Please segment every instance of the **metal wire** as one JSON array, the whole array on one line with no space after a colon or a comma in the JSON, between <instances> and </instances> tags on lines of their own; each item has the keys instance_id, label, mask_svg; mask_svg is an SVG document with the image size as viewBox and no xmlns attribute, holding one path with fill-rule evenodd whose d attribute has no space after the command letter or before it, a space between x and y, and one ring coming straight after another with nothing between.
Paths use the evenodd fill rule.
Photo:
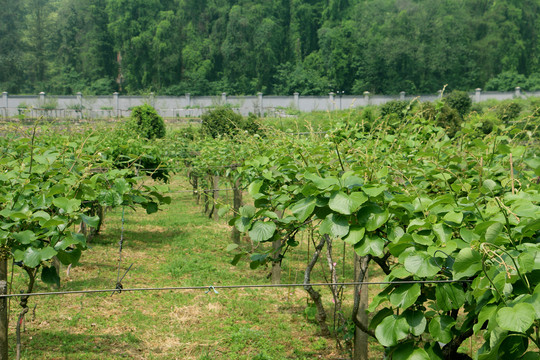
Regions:
<instances>
[{"instance_id":1,"label":"metal wire","mask_svg":"<svg viewBox=\"0 0 540 360\"><path fill-rule=\"evenodd\" d=\"M122 289L122 292L155 291L176 291L189 290L228 289L251 288L285 288L311 286L336 286L359 285L391 285L414 284L456 283L471 282L473 280L428 280L422 281L406 280L404 281L398 281L362 282L323 283L307 284L276 284L242 285L220 285L198 286L174 287L133 288ZM25 294L14 294L0 295L0 298L18 297L25 296L51 296L62 295L81 294L118 292L118 289L96 289L94 290L81 290L54 292L41 292Z\"/></svg>"}]
</instances>

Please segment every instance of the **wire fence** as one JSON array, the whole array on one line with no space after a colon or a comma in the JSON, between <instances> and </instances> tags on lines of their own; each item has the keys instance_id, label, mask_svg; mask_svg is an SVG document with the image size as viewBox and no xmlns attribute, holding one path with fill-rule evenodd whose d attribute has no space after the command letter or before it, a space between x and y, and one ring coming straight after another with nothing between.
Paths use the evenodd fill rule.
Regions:
<instances>
[{"instance_id":1,"label":"wire fence","mask_svg":"<svg viewBox=\"0 0 540 360\"><path fill-rule=\"evenodd\" d=\"M200 290L213 291L217 293L217 289L233 289L256 288L289 288L311 286L311 287L332 286L348 286L365 285L369 286L378 285L391 285L420 284L458 283L472 282L472 280L404 280L402 281L387 281L365 282L349 282L327 283L317 283L277 284L264 284L242 285L221 285L199 286L167 287L133 288L96 289L48 292L25 293L0 295L0 298L4 298L28 296L53 296L79 294L110 293L135 292L156 291L175 291Z\"/></svg>"}]
</instances>

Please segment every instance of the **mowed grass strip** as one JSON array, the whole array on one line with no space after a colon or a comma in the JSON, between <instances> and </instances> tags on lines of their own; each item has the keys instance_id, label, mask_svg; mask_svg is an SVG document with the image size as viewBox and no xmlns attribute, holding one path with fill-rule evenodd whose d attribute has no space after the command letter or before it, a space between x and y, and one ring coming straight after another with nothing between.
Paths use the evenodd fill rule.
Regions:
<instances>
[{"instance_id":1,"label":"mowed grass strip","mask_svg":"<svg viewBox=\"0 0 540 360\"><path fill-rule=\"evenodd\" d=\"M331 359L343 356L336 348L334 340L319 337L317 324L306 320L305 312L307 295L303 289L272 288L268 289L220 289L218 294L201 290L150 292L124 292L120 294L95 294L37 297L30 298L22 337L22 359L309 359L316 358ZM230 227L223 221L215 222L207 218L187 193L173 193L173 201L156 214L148 215L142 210L125 209L124 244L122 253L121 276L133 264L122 283L125 288L249 284L268 284L269 269L250 270L248 261L242 261L236 266L229 265L232 255L224 250L229 243ZM118 247L121 231L121 208L107 214L102 234L91 242L90 249L84 252L79 265L70 270L69 277L62 268L60 291L114 288L117 275ZM307 237L301 246L284 261L282 282L301 282L307 256ZM14 356L16 343L15 334L16 319L20 310L18 300L10 299L10 356ZM15 266L12 293L24 289L25 274ZM312 282L324 281L325 261L323 257ZM38 280L34 292L57 290L48 287ZM172 190L187 189L187 184L175 180ZM321 289L331 310L329 291ZM344 297L352 301L352 290ZM352 274L352 261L346 272ZM346 258L353 258L350 250ZM335 254L340 262L342 254Z\"/></svg>"}]
</instances>

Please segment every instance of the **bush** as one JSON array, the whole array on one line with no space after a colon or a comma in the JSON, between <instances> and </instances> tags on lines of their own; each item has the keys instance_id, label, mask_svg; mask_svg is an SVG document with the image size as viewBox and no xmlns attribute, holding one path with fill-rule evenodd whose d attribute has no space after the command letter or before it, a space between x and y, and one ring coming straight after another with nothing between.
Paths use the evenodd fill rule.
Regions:
<instances>
[{"instance_id":1,"label":"bush","mask_svg":"<svg viewBox=\"0 0 540 360\"><path fill-rule=\"evenodd\" d=\"M506 123L510 121L515 120L519 115L522 109L522 107L519 103L513 102L509 102L507 103L503 103L498 106L496 112L498 118L502 121Z\"/></svg>"},{"instance_id":2,"label":"bush","mask_svg":"<svg viewBox=\"0 0 540 360\"><path fill-rule=\"evenodd\" d=\"M453 138L457 132L461 129L462 117L457 110L452 108L445 103L439 101L434 104L429 102L421 103L417 114L421 116L426 120L435 122L440 127L444 128L450 138Z\"/></svg>"},{"instance_id":3,"label":"bush","mask_svg":"<svg viewBox=\"0 0 540 360\"><path fill-rule=\"evenodd\" d=\"M222 135L229 135L233 136L240 131L247 131L252 134L259 131L259 123L257 117L251 113L246 121L244 117L227 107L219 107L202 115L202 128L204 132L215 138Z\"/></svg>"},{"instance_id":4,"label":"bush","mask_svg":"<svg viewBox=\"0 0 540 360\"><path fill-rule=\"evenodd\" d=\"M409 106L409 102L404 100L393 100L383 104L380 108L381 116L385 117L388 115L392 114L396 114L397 115L399 119L403 119L405 116Z\"/></svg>"},{"instance_id":5,"label":"bush","mask_svg":"<svg viewBox=\"0 0 540 360\"><path fill-rule=\"evenodd\" d=\"M161 116L159 116L155 109L151 106L147 104L142 105L134 107L131 114L131 122L134 127L136 131L139 135L148 139L159 138L164 138L166 131L164 122Z\"/></svg>"},{"instance_id":6,"label":"bush","mask_svg":"<svg viewBox=\"0 0 540 360\"><path fill-rule=\"evenodd\" d=\"M463 117L470 112L472 105L472 101L468 93L464 91L460 91L454 90L448 95L443 99L444 103L448 105L450 108L454 109Z\"/></svg>"}]
</instances>

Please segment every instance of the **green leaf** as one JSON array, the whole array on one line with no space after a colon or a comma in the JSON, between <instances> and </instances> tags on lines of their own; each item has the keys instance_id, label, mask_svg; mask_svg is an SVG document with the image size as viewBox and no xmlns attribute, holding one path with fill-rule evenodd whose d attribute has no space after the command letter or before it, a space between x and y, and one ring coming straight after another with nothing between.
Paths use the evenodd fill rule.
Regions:
<instances>
[{"instance_id":1,"label":"green leaf","mask_svg":"<svg viewBox=\"0 0 540 360\"><path fill-rule=\"evenodd\" d=\"M57 252L53 247L49 246L46 247L40 250L40 254L41 260L48 260L55 256L57 253Z\"/></svg>"},{"instance_id":2,"label":"green leaf","mask_svg":"<svg viewBox=\"0 0 540 360\"><path fill-rule=\"evenodd\" d=\"M473 327L474 334L478 334L478 333L482 328L485 322L494 319L495 312L497 311L497 306L493 305L487 305L483 307L482 308L478 315L478 321Z\"/></svg>"},{"instance_id":3,"label":"green leaf","mask_svg":"<svg viewBox=\"0 0 540 360\"><path fill-rule=\"evenodd\" d=\"M376 337L380 344L386 347L393 346L397 344L399 340L406 338L409 333L409 326L405 318L400 316L393 315L387 317L376 327L375 332Z\"/></svg>"},{"instance_id":4,"label":"green leaf","mask_svg":"<svg viewBox=\"0 0 540 360\"><path fill-rule=\"evenodd\" d=\"M143 208L145 209L147 214L152 214L157 212L158 210L158 204L154 202L149 202L145 204L142 204Z\"/></svg>"},{"instance_id":5,"label":"green leaf","mask_svg":"<svg viewBox=\"0 0 540 360\"><path fill-rule=\"evenodd\" d=\"M80 200L76 199L69 199L65 197L61 197L53 199L53 204L59 208L65 213L72 213L80 208L81 202Z\"/></svg>"},{"instance_id":6,"label":"green leaf","mask_svg":"<svg viewBox=\"0 0 540 360\"><path fill-rule=\"evenodd\" d=\"M29 230L26 230L21 232L15 233L12 234L13 238L18 242L25 245L32 243L33 241L37 239L37 238L34 232Z\"/></svg>"},{"instance_id":7,"label":"green leaf","mask_svg":"<svg viewBox=\"0 0 540 360\"><path fill-rule=\"evenodd\" d=\"M316 206L316 198L312 196L303 199L297 202L292 206L291 210L293 214L300 222L304 222L307 218L311 216Z\"/></svg>"},{"instance_id":8,"label":"green leaf","mask_svg":"<svg viewBox=\"0 0 540 360\"><path fill-rule=\"evenodd\" d=\"M421 292L421 286L418 284L403 284L405 285L400 285L391 293L390 298L391 303L394 307L398 307L402 309L406 309L415 303Z\"/></svg>"},{"instance_id":9,"label":"green leaf","mask_svg":"<svg viewBox=\"0 0 540 360\"><path fill-rule=\"evenodd\" d=\"M441 270L434 259L436 259L423 252L414 252L406 258L404 262L404 266L407 271L420 277L431 277L437 274Z\"/></svg>"},{"instance_id":10,"label":"green leaf","mask_svg":"<svg viewBox=\"0 0 540 360\"><path fill-rule=\"evenodd\" d=\"M269 240L273 236L276 229L276 223L269 221L270 222L256 221L253 225L249 233L250 238L255 242L259 242Z\"/></svg>"},{"instance_id":11,"label":"green leaf","mask_svg":"<svg viewBox=\"0 0 540 360\"><path fill-rule=\"evenodd\" d=\"M379 195L385 191L386 189L387 191L387 186L385 185L367 185L362 187L362 191L371 197L375 197Z\"/></svg>"},{"instance_id":12,"label":"green leaf","mask_svg":"<svg viewBox=\"0 0 540 360\"><path fill-rule=\"evenodd\" d=\"M456 322L452 317L445 315L440 316L436 315L430 322L429 327L429 331L434 340L444 343L449 343L452 339L452 328Z\"/></svg>"},{"instance_id":13,"label":"green leaf","mask_svg":"<svg viewBox=\"0 0 540 360\"><path fill-rule=\"evenodd\" d=\"M415 336L419 336L423 334L427 326L427 322L423 312L418 310L417 311L409 310L404 311L404 315L410 328L410 332Z\"/></svg>"},{"instance_id":14,"label":"green leaf","mask_svg":"<svg viewBox=\"0 0 540 360\"><path fill-rule=\"evenodd\" d=\"M434 225L433 224L432 229L440 243L445 244L452 239L452 229L446 225L441 223L438 223Z\"/></svg>"},{"instance_id":15,"label":"green leaf","mask_svg":"<svg viewBox=\"0 0 540 360\"><path fill-rule=\"evenodd\" d=\"M341 191L335 191L331 196L328 204L331 209L337 212L345 215L349 215L357 211L361 206L364 203L368 200L367 196L360 192L356 192L349 195Z\"/></svg>"},{"instance_id":16,"label":"green leaf","mask_svg":"<svg viewBox=\"0 0 540 360\"><path fill-rule=\"evenodd\" d=\"M62 264L67 265L73 264L77 264L82 254L82 252L80 248L76 248L72 250L63 250L58 252L57 257Z\"/></svg>"},{"instance_id":17,"label":"green leaf","mask_svg":"<svg viewBox=\"0 0 540 360\"><path fill-rule=\"evenodd\" d=\"M93 216L91 217L84 214L81 214L81 218L84 223L89 226L95 228L97 228L99 225L100 220L99 216Z\"/></svg>"},{"instance_id":18,"label":"green leaf","mask_svg":"<svg viewBox=\"0 0 540 360\"><path fill-rule=\"evenodd\" d=\"M469 277L474 275L478 272L482 270L482 258L481 254L477 251L470 248L465 248L460 251L455 260L453 268L454 279L459 280L465 277Z\"/></svg>"},{"instance_id":19,"label":"green leaf","mask_svg":"<svg viewBox=\"0 0 540 360\"><path fill-rule=\"evenodd\" d=\"M114 180L114 187L115 191L122 195L127 193L129 192L131 188L129 183L123 178L118 178Z\"/></svg>"},{"instance_id":20,"label":"green leaf","mask_svg":"<svg viewBox=\"0 0 540 360\"><path fill-rule=\"evenodd\" d=\"M366 234L363 239L354 245L354 249L359 256L365 256L369 254L377 257L381 257L384 253L385 240L377 235L373 234Z\"/></svg>"},{"instance_id":21,"label":"green leaf","mask_svg":"<svg viewBox=\"0 0 540 360\"><path fill-rule=\"evenodd\" d=\"M322 221L319 230L322 235L327 234L333 238L341 238L347 235L349 231L349 224L347 219L345 216L333 213L331 213Z\"/></svg>"},{"instance_id":22,"label":"green leaf","mask_svg":"<svg viewBox=\"0 0 540 360\"><path fill-rule=\"evenodd\" d=\"M500 223L496 222L488 227L485 232L485 238L486 242L490 242L491 243L495 241L501 232L504 226Z\"/></svg>"},{"instance_id":23,"label":"green leaf","mask_svg":"<svg viewBox=\"0 0 540 360\"><path fill-rule=\"evenodd\" d=\"M226 249L227 252L230 252L238 248L239 246L238 244L232 243L228 245Z\"/></svg>"},{"instance_id":24,"label":"green leaf","mask_svg":"<svg viewBox=\"0 0 540 360\"><path fill-rule=\"evenodd\" d=\"M365 228L363 227L355 226L351 226L348 235L344 238L343 239L347 244L354 245L359 242L364 238L365 232Z\"/></svg>"},{"instance_id":25,"label":"green leaf","mask_svg":"<svg viewBox=\"0 0 540 360\"><path fill-rule=\"evenodd\" d=\"M511 331L524 333L530 328L534 321L535 316L531 316L531 314L535 314L535 309L531 304L527 303L519 303L512 307L503 307L497 311L497 322L500 327L506 330Z\"/></svg>"},{"instance_id":26,"label":"green leaf","mask_svg":"<svg viewBox=\"0 0 540 360\"><path fill-rule=\"evenodd\" d=\"M41 280L45 283L51 285L56 285L58 288L60 285L60 278L57 272L55 267L48 267L44 266L42 270L41 276Z\"/></svg>"},{"instance_id":27,"label":"green leaf","mask_svg":"<svg viewBox=\"0 0 540 360\"><path fill-rule=\"evenodd\" d=\"M250 223L250 218L243 217L238 217L234 223L234 226L241 232L246 232L250 227L251 221Z\"/></svg>"},{"instance_id":28,"label":"green leaf","mask_svg":"<svg viewBox=\"0 0 540 360\"><path fill-rule=\"evenodd\" d=\"M412 234L412 237L415 243L429 246L434 244L433 240L435 236L430 232L428 231L421 231L424 233L429 233L425 235L419 235L421 234L417 233Z\"/></svg>"},{"instance_id":29,"label":"green leaf","mask_svg":"<svg viewBox=\"0 0 540 360\"><path fill-rule=\"evenodd\" d=\"M335 185L339 185L339 181L337 178L333 177L329 177L323 178L315 174L311 173L307 173L303 176L309 181L313 182L318 189L323 190L327 189Z\"/></svg>"},{"instance_id":30,"label":"green leaf","mask_svg":"<svg viewBox=\"0 0 540 360\"><path fill-rule=\"evenodd\" d=\"M264 183L264 181L262 180L255 180L257 181L253 181L248 187L248 193L252 196L259 194L261 188Z\"/></svg>"},{"instance_id":31,"label":"green leaf","mask_svg":"<svg viewBox=\"0 0 540 360\"><path fill-rule=\"evenodd\" d=\"M437 284L435 294L436 292L436 303L440 310L445 311L449 311L455 309L459 309L464 304L465 300L465 293L463 290L463 288L456 284Z\"/></svg>"},{"instance_id":32,"label":"green leaf","mask_svg":"<svg viewBox=\"0 0 540 360\"><path fill-rule=\"evenodd\" d=\"M41 260L41 254L39 250L40 249L28 248L24 251L23 260L24 264L29 267L31 268L35 268L36 267L40 264Z\"/></svg>"},{"instance_id":33,"label":"green leaf","mask_svg":"<svg viewBox=\"0 0 540 360\"><path fill-rule=\"evenodd\" d=\"M459 212L460 213L452 211L450 212L448 212L443 218L443 220L449 224L449 225L456 226L462 223L463 217L463 213Z\"/></svg>"},{"instance_id":34,"label":"green leaf","mask_svg":"<svg viewBox=\"0 0 540 360\"><path fill-rule=\"evenodd\" d=\"M245 205L240 208L239 212L241 216L247 218L251 218L255 215L256 209L254 206L250 205Z\"/></svg>"},{"instance_id":35,"label":"green leaf","mask_svg":"<svg viewBox=\"0 0 540 360\"><path fill-rule=\"evenodd\" d=\"M416 347L410 343L401 344L393 351L392 356L392 360L431 360L428 354L424 349Z\"/></svg>"}]
</instances>

